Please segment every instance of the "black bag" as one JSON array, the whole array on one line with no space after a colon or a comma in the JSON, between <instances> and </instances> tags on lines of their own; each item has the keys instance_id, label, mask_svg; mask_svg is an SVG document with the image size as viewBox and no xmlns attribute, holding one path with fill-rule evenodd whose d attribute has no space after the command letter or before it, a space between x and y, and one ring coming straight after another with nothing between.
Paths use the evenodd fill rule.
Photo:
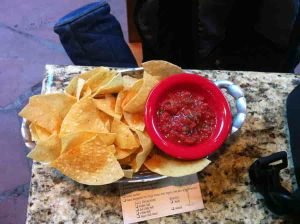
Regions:
<instances>
[{"instance_id":1,"label":"black bag","mask_svg":"<svg viewBox=\"0 0 300 224\"><path fill-rule=\"evenodd\" d=\"M59 36L62 44L65 50L72 61L76 65L100 66L123 67L136 67L137 64L133 55L125 41L123 35L120 25L114 16L110 14L110 7L106 1L99 1L98 2L92 3L82 7L68 14L59 20L54 26L54 30Z\"/></svg>"}]
</instances>

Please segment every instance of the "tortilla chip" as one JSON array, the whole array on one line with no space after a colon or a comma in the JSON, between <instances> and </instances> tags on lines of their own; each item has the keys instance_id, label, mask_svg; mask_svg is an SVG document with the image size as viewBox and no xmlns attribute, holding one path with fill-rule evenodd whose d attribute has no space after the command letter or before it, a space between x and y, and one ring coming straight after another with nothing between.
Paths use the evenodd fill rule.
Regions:
<instances>
[{"instance_id":1,"label":"tortilla chip","mask_svg":"<svg viewBox=\"0 0 300 224\"><path fill-rule=\"evenodd\" d=\"M139 79L126 75L124 76L123 77L123 82L124 90L129 90L138 80Z\"/></svg>"},{"instance_id":2,"label":"tortilla chip","mask_svg":"<svg viewBox=\"0 0 300 224\"><path fill-rule=\"evenodd\" d=\"M104 124L106 128L110 133L111 130L111 120L106 120Z\"/></svg>"},{"instance_id":3,"label":"tortilla chip","mask_svg":"<svg viewBox=\"0 0 300 224\"><path fill-rule=\"evenodd\" d=\"M49 111L49 108L41 107L35 105L29 104L24 108L23 108L19 115L20 116L28 120L33 123L34 123L43 128L50 133L52 133L59 132L60 126L62 122L62 118L59 115L59 114L52 111Z\"/></svg>"},{"instance_id":4,"label":"tortilla chip","mask_svg":"<svg viewBox=\"0 0 300 224\"><path fill-rule=\"evenodd\" d=\"M123 110L127 112L134 113L142 112L144 111L144 107L149 94L152 89L158 82L154 77L145 72L144 73L143 82L142 86L136 94L124 105ZM125 100L127 97L126 95L126 97Z\"/></svg>"},{"instance_id":5,"label":"tortilla chip","mask_svg":"<svg viewBox=\"0 0 300 224\"><path fill-rule=\"evenodd\" d=\"M117 74L117 75L112 76L111 80L110 80L102 85L100 85L96 91L93 96L96 97L102 94L108 94L117 93L123 89L123 80L121 74Z\"/></svg>"},{"instance_id":6,"label":"tortilla chip","mask_svg":"<svg viewBox=\"0 0 300 224\"><path fill-rule=\"evenodd\" d=\"M112 123L111 130L112 133L116 133L116 139L115 143L118 148L123 149L134 151L133 150L138 148L139 147L139 143L136 139L134 135L128 126L122 122L116 119L114 119Z\"/></svg>"},{"instance_id":7,"label":"tortilla chip","mask_svg":"<svg viewBox=\"0 0 300 224\"><path fill-rule=\"evenodd\" d=\"M120 91L117 96L115 106L115 110L114 108L115 113L121 115L122 118L122 106L121 106L124 99L125 99L127 92L128 91Z\"/></svg>"},{"instance_id":8,"label":"tortilla chip","mask_svg":"<svg viewBox=\"0 0 300 224\"><path fill-rule=\"evenodd\" d=\"M94 95L99 87L100 86L104 85L108 82L115 76L116 72L112 71L108 68L104 67L100 67L93 70L91 71L94 71L94 75L89 78L86 82L84 89L88 87L90 87L92 91L92 92Z\"/></svg>"},{"instance_id":9,"label":"tortilla chip","mask_svg":"<svg viewBox=\"0 0 300 224\"><path fill-rule=\"evenodd\" d=\"M130 128L134 130L138 130L143 132L145 127L144 118L144 113L132 113L124 112L123 115L124 115L124 119Z\"/></svg>"},{"instance_id":10,"label":"tortilla chip","mask_svg":"<svg viewBox=\"0 0 300 224\"><path fill-rule=\"evenodd\" d=\"M93 70L89 71L88 71L78 75L73 78L72 78L67 87L66 87L64 92L67 94L75 97L77 92L78 86L78 79L81 79L85 81L91 77L95 74L95 71Z\"/></svg>"},{"instance_id":11,"label":"tortilla chip","mask_svg":"<svg viewBox=\"0 0 300 224\"><path fill-rule=\"evenodd\" d=\"M82 94L83 96L82 92L85 82L85 80L81 78L78 78L77 83L76 94L76 98L78 102L81 97Z\"/></svg>"},{"instance_id":12,"label":"tortilla chip","mask_svg":"<svg viewBox=\"0 0 300 224\"><path fill-rule=\"evenodd\" d=\"M144 163L146 159L150 153L153 148L153 143L148 134L149 133L144 132L144 133L139 131L135 131L138 136L140 144L141 144L142 150L139 151L136 156L135 161L134 159L132 165L134 172L138 172L141 167Z\"/></svg>"},{"instance_id":13,"label":"tortilla chip","mask_svg":"<svg viewBox=\"0 0 300 224\"><path fill-rule=\"evenodd\" d=\"M92 98L85 98L74 104L65 118L62 123L60 132L60 136L71 133L76 132L90 132L107 133L108 129L106 128L105 124L107 117L103 112L99 111L94 103Z\"/></svg>"},{"instance_id":14,"label":"tortilla chip","mask_svg":"<svg viewBox=\"0 0 300 224\"><path fill-rule=\"evenodd\" d=\"M125 91L126 93L126 95L123 100L121 104L121 105L123 111L124 106L136 95L141 88L143 84L143 79L138 79L140 80L137 80L131 88L127 91Z\"/></svg>"},{"instance_id":15,"label":"tortilla chip","mask_svg":"<svg viewBox=\"0 0 300 224\"><path fill-rule=\"evenodd\" d=\"M113 118L105 113L99 110L100 117L102 121L103 121L106 128L110 133L111 131L111 123L112 125Z\"/></svg>"},{"instance_id":16,"label":"tortilla chip","mask_svg":"<svg viewBox=\"0 0 300 224\"><path fill-rule=\"evenodd\" d=\"M115 113L115 108L116 100L114 96L110 95L105 95L105 98L101 99L94 99L94 103L95 103L97 108L105 113L110 116L115 118L119 120L121 119L121 115Z\"/></svg>"},{"instance_id":17,"label":"tortilla chip","mask_svg":"<svg viewBox=\"0 0 300 224\"><path fill-rule=\"evenodd\" d=\"M122 149L118 147L116 147L115 157L119 160L121 160L129 156L135 152L138 148L136 150L132 150Z\"/></svg>"},{"instance_id":18,"label":"tortilla chip","mask_svg":"<svg viewBox=\"0 0 300 224\"><path fill-rule=\"evenodd\" d=\"M176 74L184 73L184 71L178 66L173 64L166 61L158 60L153 60L149 61L142 63L142 67L145 69L143 70L153 76L158 76L159 78L159 80L161 80L171 75Z\"/></svg>"},{"instance_id":19,"label":"tortilla chip","mask_svg":"<svg viewBox=\"0 0 300 224\"><path fill-rule=\"evenodd\" d=\"M47 163L52 161L59 157L59 156L61 152L61 142L57 134L55 133L46 139L38 141L35 147L27 156L28 157L34 160L39 162L43 162Z\"/></svg>"},{"instance_id":20,"label":"tortilla chip","mask_svg":"<svg viewBox=\"0 0 300 224\"><path fill-rule=\"evenodd\" d=\"M81 92L81 99L84 99L88 97L92 96L92 91L88 86L86 89Z\"/></svg>"},{"instance_id":21,"label":"tortilla chip","mask_svg":"<svg viewBox=\"0 0 300 224\"><path fill-rule=\"evenodd\" d=\"M30 99L29 103L36 104L34 105L39 105L39 107L49 107L48 109L52 111L56 112L62 117L60 118L64 118L69 111L72 106L76 101L77 100L73 97L68 96L62 93L55 93L53 94L40 95L32 96Z\"/></svg>"},{"instance_id":22,"label":"tortilla chip","mask_svg":"<svg viewBox=\"0 0 300 224\"><path fill-rule=\"evenodd\" d=\"M78 78L84 79L86 81L97 73L103 71L103 70L107 70L109 68L99 67L97 68L95 68L91 70L84 72L78 75Z\"/></svg>"},{"instance_id":23,"label":"tortilla chip","mask_svg":"<svg viewBox=\"0 0 300 224\"><path fill-rule=\"evenodd\" d=\"M120 165L114 156L114 150L115 150L113 145L109 146L104 145L100 139L96 137L83 143L79 146L70 149L61 155L61 156L51 163L51 166L57 169L65 175L78 182L83 184L94 185L102 185L112 183L122 178L124 174Z\"/></svg>"},{"instance_id":24,"label":"tortilla chip","mask_svg":"<svg viewBox=\"0 0 300 224\"><path fill-rule=\"evenodd\" d=\"M69 95L72 96L76 96L77 87L77 83L79 78L77 75L76 77L72 78L68 85L65 89L64 92Z\"/></svg>"},{"instance_id":25,"label":"tortilla chip","mask_svg":"<svg viewBox=\"0 0 300 224\"><path fill-rule=\"evenodd\" d=\"M118 161L123 168L126 167L126 168L130 167L131 169L131 163L132 165L134 158L135 160L136 155L137 154L133 153L132 154L122 159L118 159Z\"/></svg>"},{"instance_id":26,"label":"tortilla chip","mask_svg":"<svg viewBox=\"0 0 300 224\"><path fill-rule=\"evenodd\" d=\"M168 156L164 154L153 154L151 158L147 160L144 164L150 171L163 175L173 177L179 177L196 173L202 170L207 166L209 165L210 161L206 158L198 160L193 161L179 160Z\"/></svg>"},{"instance_id":27,"label":"tortilla chip","mask_svg":"<svg viewBox=\"0 0 300 224\"><path fill-rule=\"evenodd\" d=\"M103 144L107 145L111 145L114 143L116 136L116 134L112 133L104 133L86 132L75 132L77 133L72 133L62 136L61 140L62 146L62 152L63 152L71 148L73 148L92 138L97 137Z\"/></svg>"},{"instance_id":28,"label":"tortilla chip","mask_svg":"<svg viewBox=\"0 0 300 224\"><path fill-rule=\"evenodd\" d=\"M37 95L30 98L29 102L22 110L19 114L20 116L37 125L45 129L51 133L58 132L61 124L62 120L68 112L73 104L76 102L75 98L68 96L64 94L57 93L55 94Z\"/></svg>"},{"instance_id":29,"label":"tortilla chip","mask_svg":"<svg viewBox=\"0 0 300 224\"><path fill-rule=\"evenodd\" d=\"M38 141L39 139L39 137L36 130L35 131L35 127L33 123L32 122L29 126L29 128L31 135L31 140L34 141ZM50 133L48 131L45 132Z\"/></svg>"},{"instance_id":30,"label":"tortilla chip","mask_svg":"<svg viewBox=\"0 0 300 224\"><path fill-rule=\"evenodd\" d=\"M105 144L107 145L111 145L115 142L116 136L116 134L114 133L97 133L97 137Z\"/></svg>"},{"instance_id":31,"label":"tortilla chip","mask_svg":"<svg viewBox=\"0 0 300 224\"><path fill-rule=\"evenodd\" d=\"M36 141L48 139L50 137L51 133L47 131L47 130L39 126L32 123L29 125L31 136L31 138L32 140L38 142Z\"/></svg>"}]
</instances>

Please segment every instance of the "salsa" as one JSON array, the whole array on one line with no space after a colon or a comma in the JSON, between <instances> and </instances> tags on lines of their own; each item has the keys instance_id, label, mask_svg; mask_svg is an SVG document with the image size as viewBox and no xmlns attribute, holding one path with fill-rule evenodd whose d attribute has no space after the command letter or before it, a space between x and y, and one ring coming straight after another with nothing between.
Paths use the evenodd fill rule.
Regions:
<instances>
[{"instance_id":1,"label":"salsa","mask_svg":"<svg viewBox=\"0 0 300 224\"><path fill-rule=\"evenodd\" d=\"M211 109L203 96L198 93L187 90L179 90L168 93L158 105L158 109L156 113L156 120L159 131L163 134L165 138L177 144L177 143L185 145L192 145L197 144L203 142L209 138L212 134L215 128L216 124L216 116L215 112Z\"/></svg>"}]
</instances>

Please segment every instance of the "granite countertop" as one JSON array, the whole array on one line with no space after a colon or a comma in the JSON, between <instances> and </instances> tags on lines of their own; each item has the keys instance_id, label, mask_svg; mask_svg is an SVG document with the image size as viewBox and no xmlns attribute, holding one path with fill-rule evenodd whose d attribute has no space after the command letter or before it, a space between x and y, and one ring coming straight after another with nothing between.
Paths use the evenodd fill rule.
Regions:
<instances>
[{"instance_id":1,"label":"granite countertop","mask_svg":"<svg viewBox=\"0 0 300 224\"><path fill-rule=\"evenodd\" d=\"M253 191L249 183L248 168L256 158L276 152L288 149L288 134L285 116L285 105L287 96L299 82L299 77L292 74L284 74L249 72L202 71L205 76L215 80L229 80L239 85L244 89L247 101L248 114L245 124L238 134L230 138L219 152L213 156L213 161L207 168L198 175L205 207L205 209L152 220L144 223L280 223L287 221L282 217L274 215L264 206L262 197ZM27 223L123 223L118 184L113 184L105 186L86 186L78 184L63 176L53 169L38 163L33 163L32 175L27 215ZM58 86L65 81L67 76L76 74L86 68L73 66L64 67L60 66L47 66L47 72ZM291 178L294 169L288 168L281 172L284 186L291 190L294 183Z\"/></svg>"}]
</instances>

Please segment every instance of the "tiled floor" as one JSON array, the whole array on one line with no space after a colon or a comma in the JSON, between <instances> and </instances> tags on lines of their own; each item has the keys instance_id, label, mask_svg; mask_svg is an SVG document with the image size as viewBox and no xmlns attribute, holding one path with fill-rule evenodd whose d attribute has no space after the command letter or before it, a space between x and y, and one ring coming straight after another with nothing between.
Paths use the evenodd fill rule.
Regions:
<instances>
[{"instance_id":1,"label":"tiled floor","mask_svg":"<svg viewBox=\"0 0 300 224\"><path fill-rule=\"evenodd\" d=\"M31 161L26 158L27 150L22 141L20 131L20 118L16 115L23 105L22 101L32 94L31 87L40 82L43 77L44 68L45 64L71 64L71 62L66 54L59 41L58 37L53 31L53 26L57 20L72 10L90 2L86 0L30 0L26 1L20 0L1 0L0 9L0 117L0 224L20 224L25 222L29 182L30 184ZM120 22L125 36L127 39L127 29L125 1L114 0L110 0L112 14L114 14ZM140 52L136 44L131 47L136 52ZM39 92L38 85L34 90L35 93ZM23 94L22 98L17 97Z\"/></svg>"}]
</instances>

